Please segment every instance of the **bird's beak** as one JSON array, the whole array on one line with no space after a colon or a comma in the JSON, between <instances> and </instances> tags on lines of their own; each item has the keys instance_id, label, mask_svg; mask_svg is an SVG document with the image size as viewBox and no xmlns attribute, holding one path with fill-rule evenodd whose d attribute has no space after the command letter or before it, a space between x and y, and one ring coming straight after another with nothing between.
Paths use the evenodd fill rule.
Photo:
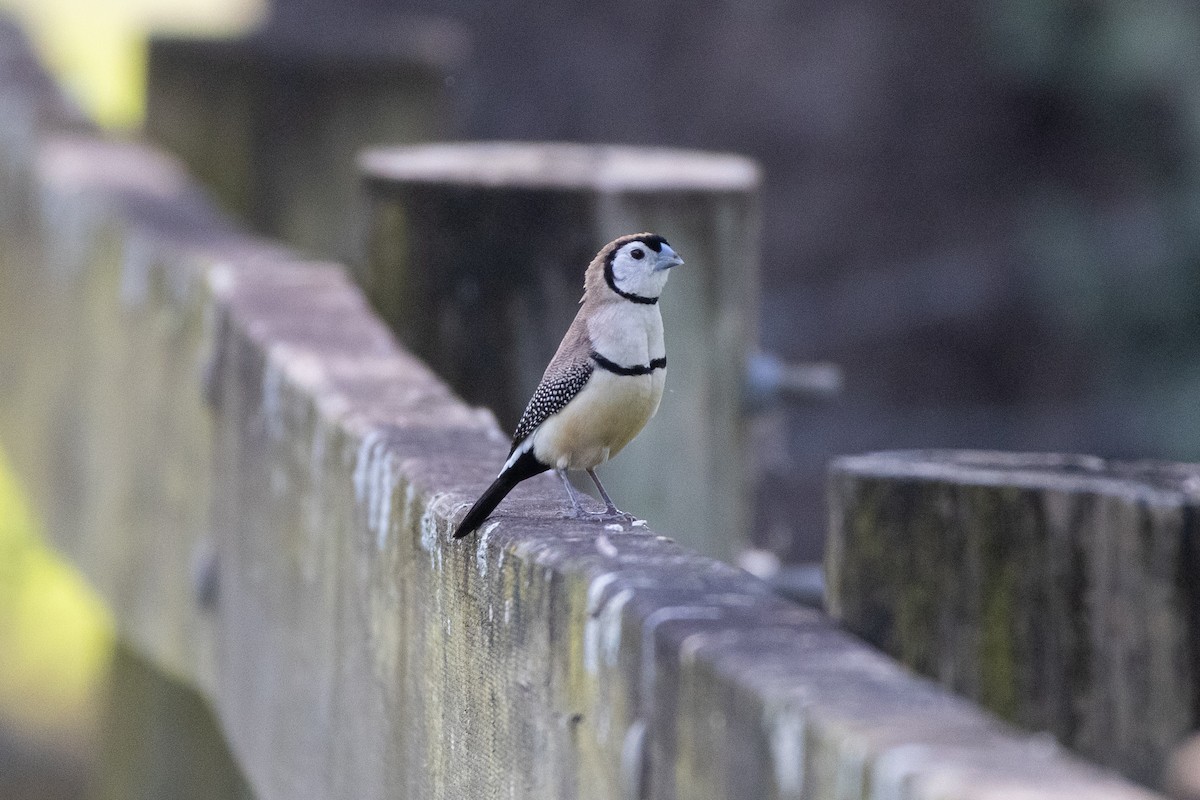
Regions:
<instances>
[{"instance_id":1,"label":"bird's beak","mask_svg":"<svg viewBox=\"0 0 1200 800\"><path fill-rule=\"evenodd\" d=\"M669 269L673 267L683 265L684 261L678 255L669 245L664 244L661 251L658 255L657 262L654 271L661 271Z\"/></svg>"}]
</instances>

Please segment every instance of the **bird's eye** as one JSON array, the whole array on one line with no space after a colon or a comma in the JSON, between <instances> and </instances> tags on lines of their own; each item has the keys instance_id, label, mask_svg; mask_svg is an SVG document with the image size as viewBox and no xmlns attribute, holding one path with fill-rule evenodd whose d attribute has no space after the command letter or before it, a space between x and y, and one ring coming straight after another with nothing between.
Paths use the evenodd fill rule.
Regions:
<instances>
[{"instance_id":1,"label":"bird's eye","mask_svg":"<svg viewBox=\"0 0 1200 800\"><path fill-rule=\"evenodd\" d=\"M645 253L642 249L638 248L631 251L630 255L636 260L640 260L644 258Z\"/></svg>"}]
</instances>

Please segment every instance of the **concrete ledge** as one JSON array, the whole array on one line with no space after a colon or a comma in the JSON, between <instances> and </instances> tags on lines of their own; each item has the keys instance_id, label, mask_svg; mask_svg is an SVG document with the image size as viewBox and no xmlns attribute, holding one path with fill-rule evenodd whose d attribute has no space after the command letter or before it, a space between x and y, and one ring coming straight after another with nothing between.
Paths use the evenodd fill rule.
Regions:
<instances>
[{"instance_id":1,"label":"concrete ledge","mask_svg":"<svg viewBox=\"0 0 1200 800\"><path fill-rule=\"evenodd\" d=\"M1042 737L1022 736L899 667L819 615L780 600L752 577L639 529L621 534L557 517L564 504L551 478L522 485L476 538L452 543L448 532L497 469L508 444L489 413L463 406L427 368L399 348L337 265L312 263L228 228L166 159L148 149L41 131L33 173L41 240L13 224L0 231L0 253L19 240L24 257L0 256L0 347L32 376L0 419L0 436L20 441L18 465L31 481L62 546L104 593L131 645L207 694L255 791L262 798L392 797L721 798L1150 798L1150 794L1067 756ZM26 328L13 334L6 311L18 305Z\"/></svg>"}]
</instances>

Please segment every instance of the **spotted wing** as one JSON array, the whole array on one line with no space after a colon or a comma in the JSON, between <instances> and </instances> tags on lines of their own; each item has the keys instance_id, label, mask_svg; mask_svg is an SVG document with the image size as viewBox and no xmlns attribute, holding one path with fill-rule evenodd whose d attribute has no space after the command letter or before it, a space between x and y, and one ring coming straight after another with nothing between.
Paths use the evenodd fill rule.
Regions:
<instances>
[{"instance_id":1,"label":"spotted wing","mask_svg":"<svg viewBox=\"0 0 1200 800\"><path fill-rule=\"evenodd\" d=\"M593 364L584 351L582 358L574 357L568 361L555 359L532 396L519 422L513 437L513 445L509 455L545 420L565 407L569 401L577 395L593 374Z\"/></svg>"}]
</instances>

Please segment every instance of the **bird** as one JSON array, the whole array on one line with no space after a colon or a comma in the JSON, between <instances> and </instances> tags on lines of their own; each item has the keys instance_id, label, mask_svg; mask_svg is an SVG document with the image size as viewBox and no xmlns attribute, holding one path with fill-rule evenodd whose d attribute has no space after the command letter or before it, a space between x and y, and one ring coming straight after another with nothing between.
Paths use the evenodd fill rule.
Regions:
<instances>
[{"instance_id":1,"label":"bird","mask_svg":"<svg viewBox=\"0 0 1200 800\"><path fill-rule=\"evenodd\" d=\"M516 428L508 458L494 481L473 504L452 535L457 540L476 530L517 484L552 468L563 481L576 519L593 515L585 510L565 471L585 470L596 486L607 508L599 515L633 522L634 517L618 510L593 470L620 452L657 412L664 391L666 364L663 324L658 302L671 269L685 263L664 238L651 232L621 236L602 247L586 269L580 308L545 371Z\"/></svg>"}]
</instances>

